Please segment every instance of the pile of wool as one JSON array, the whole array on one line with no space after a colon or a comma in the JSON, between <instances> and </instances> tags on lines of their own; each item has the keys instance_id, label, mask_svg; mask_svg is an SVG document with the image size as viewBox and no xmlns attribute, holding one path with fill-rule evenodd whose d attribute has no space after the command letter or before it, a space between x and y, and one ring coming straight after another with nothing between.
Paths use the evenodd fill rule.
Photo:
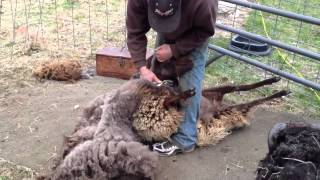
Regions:
<instances>
[{"instance_id":1,"label":"pile of wool","mask_svg":"<svg viewBox=\"0 0 320 180\"><path fill-rule=\"evenodd\" d=\"M320 130L319 125L312 125L305 123L298 122L286 124L282 123L276 124L272 129L269 134L269 151L265 158L260 161L257 171L257 180L319 180L320 164ZM280 130L274 131L281 125L282 126Z\"/></svg>"},{"instance_id":2,"label":"pile of wool","mask_svg":"<svg viewBox=\"0 0 320 180\"><path fill-rule=\"evenodd\" d=\"M85 108L81 119L76 126L74 132L69 136L65 137L62 152L59 156L56 163L50 172L38 177L39 180L59 180L86 179L105 179L109 180L124 179L129 179L150 180L154 177L155 169L157 165L158 157L157 153L150 151L149 147L141 143L132 126L132 117L144 95L159 93L163 92L164 94L168 93L165 87L159 87L149 81L143 80L131 80L121 86L113 91L100 96L95 99Z\"/></svg>"},{"instance_id":3,"label":"pile of wool","mask_svg":"<svg viewBox=\"0 0 320 180\"><path fill-rule=\"evenodd\" d=\"M168 139L173 134L177 132L178 128L183 117L183 112L179 111L177 107L165 107L164 102L167 96L162 96L151 94L142 97L140 104L137 109L133 116L133 126L139 136L143 139L147 141L156 141Z\"/></svg>"},{"instance_id":4,"label":"pile of wool","mask_svg":"<svg viewBox=\"0 0 320 180\"><path fill-rule=\"evenodd\" d=\"M79 122L77 124L72 134L64 137L62 153L62 157L59 158L63 158L70 153L73 149L75 147L79 144L88 140L93 139L94 134L97 129L98 123L100 122L103 109L104 101L108 101L108 99L112 97L108 94L104 94L97 97L92 101L89 104L84 110ZM59 161L57 158L56 162L57 161L55 165L53 166L58 166Z\"/></svg>"},{"instance_id":5,"label":"pile of wool","mask_svg":"<svg viewBox=\"0 0 320 180\"><path fill-rule=\"evenodd\" d=\"M47 61L42 63L36 67L35 67L33 71L33 75L38 79L41 80L45 79L61 81L73 81L81 79L82 70L82 66L81 65L78 61L74 60L61 60L57 61Z\"/></svg>"},{"instance_id":6,"label":"pile of wool","mask_svg":"<svg viewBox=\"0 0 320 180\"><path fill-rule=\"evenodd\" d=\"M246 113L245 113L235 110L224 111L219 117L214 117L209 121L205 121L200 119L197 124L198 138L197 145L199 146L203 146L214 145L223 140L226 136L230 134L233 129L236 129L244 127L250 125Z\"/></svg>"}]
</instances>

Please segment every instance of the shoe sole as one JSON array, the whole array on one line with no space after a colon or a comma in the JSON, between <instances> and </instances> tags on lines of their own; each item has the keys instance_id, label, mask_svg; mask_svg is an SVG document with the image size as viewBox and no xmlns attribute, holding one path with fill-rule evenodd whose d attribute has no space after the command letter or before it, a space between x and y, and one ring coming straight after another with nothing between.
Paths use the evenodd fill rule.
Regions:
<instances>
[{"instance_id":1,"label":"shoe sole","mask_svg":"<svg viewBox=\"0 0 320 180\"><path fill-rule=\"evenodd\" d=\"M170 154L161 153L157 151L156 151L159 155L159 156L163 157L167 157L174 156L178 154L182 154L189 153L193 152L195 149L195 147L194 147L189 150L185 151L179 150L181 151L175 151L174 153Z\"/></svg>"}]
</instances>

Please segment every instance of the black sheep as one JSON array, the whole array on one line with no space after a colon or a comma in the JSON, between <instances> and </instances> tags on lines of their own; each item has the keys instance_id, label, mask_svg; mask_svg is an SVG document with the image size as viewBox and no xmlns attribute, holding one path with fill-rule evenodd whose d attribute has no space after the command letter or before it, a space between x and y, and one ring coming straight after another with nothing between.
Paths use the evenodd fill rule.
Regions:
<instances>
[{"instance_id":1,"label":"black sheep","mask_svg":"<svg viewBox=\"0 0 320 180\"><path fill-rule=\"evenodd\" d=\"M310 124L302 122L293 122L291 123L277 123L270 131L268 139L269 151L265 158L261 160L258 167L256 180L319 180L320 154L320 125L316 124Z\"/></svg>"}]
</instances>

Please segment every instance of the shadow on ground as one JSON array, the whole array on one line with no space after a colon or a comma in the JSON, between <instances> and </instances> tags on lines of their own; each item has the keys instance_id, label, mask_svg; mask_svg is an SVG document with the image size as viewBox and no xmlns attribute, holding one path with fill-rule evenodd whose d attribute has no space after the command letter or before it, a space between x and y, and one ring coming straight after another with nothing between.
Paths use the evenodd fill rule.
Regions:
<instances>
[{"instance_id":1,"label":"shadow on ground","mask_svg":"<svg viewBox=\"0 0 320 180\"><path fill-rule=\"evenodd\" d=\"M28 167L36 171L42 171L52 163L52 159L60 150L63 135L68 135L73 129L83 108L95 97L120 86L124 81L110 78L96 77L90 80L84 80L74 84L68 84L56 82L46 82L35 87L30 87L19 90L5 99L0 105L0 157L17 164ZM263 109L258 109L253 116L252 125L246 129L238 130L217 145L199 149L191 153L168 158L161 158L157 176L157 180L247 180L254 179L256 169L258 160L263 158L267 149L267 143L266 138L268 130L277 122L285 122L295 120L301 120L301 117L295 115L284 113L267 111Z\"/></svg>"}]
</instances>

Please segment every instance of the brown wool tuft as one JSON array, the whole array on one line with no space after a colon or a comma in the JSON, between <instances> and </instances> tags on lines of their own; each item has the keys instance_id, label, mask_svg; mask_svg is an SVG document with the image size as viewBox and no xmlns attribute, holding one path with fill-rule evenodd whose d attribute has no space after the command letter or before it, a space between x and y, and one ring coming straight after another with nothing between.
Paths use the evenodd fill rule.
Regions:
<instances>
[{"instance_id":1,"label":"brown wool tuft","mask_svg":"<svg viewBox=\"0 0 320 180\"><path fill-rule=\"evenodd\" d=\"M250 124L246 116L247 115L235 110L225 112L218 117L220 118L213 118L208 122L201 120L199 120L197 124L198 136L198 140L197 145L202 146L214 145L223 140L227 135L231 134L232 129L236 129L244 127L250 125Z\"/></svg>"},{"instance_id":2,"label":"brown wool tuft","mask_svg":"<svg viewBox=\"0 0 320 180\"><path fill-rule=\"evenodd\" d=\"M178 111L177 109L172 107L167 110L164 106L165 96L149 95L143 97L139 106L137 110L133 116L133 126L141 138L148 141L157 140L155 141L168 139L171 135L177 132L180 123L183 117L183 113Z\"/></svg>"},{"instance_id":3,"label":"brown wool tuft","mask_svg":"<svg viewBox=\"0 0 320 180\"><path fill-rule=\"evenodd\" d=\"M61 60L59 61L48 61L41 64L34 68L33 73L33 74L37 79L41 80L45 79L61 81L72 81L81 79L81 75L82 69L81 65L78 61L72 60Z\"/></svg>"}]
</instances>

